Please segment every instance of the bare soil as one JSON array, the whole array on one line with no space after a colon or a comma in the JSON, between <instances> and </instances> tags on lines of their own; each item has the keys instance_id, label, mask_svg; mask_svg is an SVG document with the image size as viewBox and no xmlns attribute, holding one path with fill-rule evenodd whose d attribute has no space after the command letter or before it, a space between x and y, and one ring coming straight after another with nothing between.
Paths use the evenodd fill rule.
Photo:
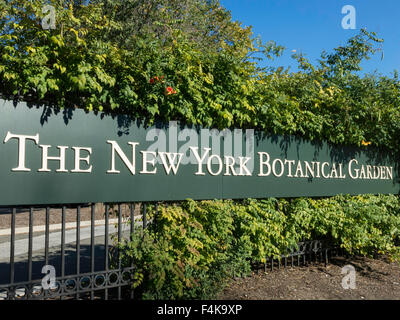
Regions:
<instances>
[{"instance_id":1,"label":"bare soil","mask_svg":"<svg viewBox=\"0 0 400 320\"><path fill-rule=\"evenodd\" d=\"M17 209L16 218L16 228L29 226L29 209ZM11 209L5 208L0 208L0 229L6 229L11 228ZM42 208L33 208L33 226L45 225L46 221L46 210ZM50 208L49 220L50 224L60 224L62 221L62 208ZM91 221L91 206L81 206L80 213L80 221ZM65 218L67 222L77 222L77 207L72 208L67 208ZM104 204L95 204L95 220L104 220L105 207ZM122 204L121 207L122 216L127 218L130 214L130 207L126 204ZM140 214L139 205L136 203L134 211L135 215ZM108 217L113 218L117 217L116 211L115 214L112 214ZM117 210L117 205L113 210Z\"/></svg>"},{"instance_id":2,"label":"bare soil","mask_svg":"<svg viewBox=\"0 0 400 320\"><path fill-rule=\"evenodd\" d=\"M336 257L326 266L322 263L312 263L307 266L297 266L265 271L261 270L253 272L252 276L244 278L237 278L231 281L230 285L219 295L218 299L225 300L400 300L400 263L391 262L384 258L379 259L372 259L361 257L344 258ZM340 273L344 265L353 265L356 271L356 289L343 289L341 280L347 275Z\"/></svg>"}]
</instances>

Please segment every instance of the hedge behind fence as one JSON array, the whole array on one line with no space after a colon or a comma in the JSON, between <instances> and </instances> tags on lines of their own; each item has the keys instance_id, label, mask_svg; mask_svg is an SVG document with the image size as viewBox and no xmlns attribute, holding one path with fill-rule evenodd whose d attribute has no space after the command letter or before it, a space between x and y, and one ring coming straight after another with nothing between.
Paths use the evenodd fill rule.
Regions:
<instances>
[{"instance_id":1,"label":"hedge behind fence","mask_svg":"<svg viewBox=\"0 0 400 320\"><path fill-rule=\"evenodd\" d=\"M326 199L295 199L291 201L280 199L229 201L195 201L189 200L179 205L158 207L157 223L144 231L139 228L135 231L133 241L120 243L118 247L123 254L123 265L130 266L133 258L136 269L134 286L138 295L143 298L159 299L196 298L212 298L222 289L230 277L248 274L251 270L251 262L266 262L267 257L280 258L294 248L300 240L323 239L329 241L331 245L341 247L351 254L371 255L386 254L391 258L399 260L400 249L398 243L400 232L400 204L399 197L393 195L385 196L364 195L366 196L338 196ZM150 218L154 218L154 207L150 212Z\"/></svg>"}]
</instances>

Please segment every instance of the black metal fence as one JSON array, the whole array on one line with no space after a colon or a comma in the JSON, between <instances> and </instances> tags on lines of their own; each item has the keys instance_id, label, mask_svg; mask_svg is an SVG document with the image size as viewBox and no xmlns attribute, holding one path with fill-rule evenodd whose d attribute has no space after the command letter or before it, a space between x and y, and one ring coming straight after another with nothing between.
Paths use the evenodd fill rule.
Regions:
<instances>
[{"instance_id":1,"label":"black metal fence","mask_svg":"<svg viewBox=\"0 0 400 320\"><path fill-rule=\"evenodd\" d=\"M136 228L146 228L149 224L147 203L132 203L128 204L95 204L22 208L23 207L0 208L0 300L65 299L133 299L132 278L134 266L122 267L120 254L115 244L131 237ZM323 261L328 264L329 256L338 252L323 241L305 241L299 243L298 247L277 259L269 258L264 266L265 270L290 266L299 266L311 261ZM17 227L17 221L25 223L25 227ZM48 271L54 269L53 279ZM59 224L53 223L58 219Z\"/></svg>"},{"instance_id":2,"label":"black metal fence","mask_svg":"<svg viewBox=\"0 0 400 320\"><path fill-rule=\"evenodd\" d=\"M146 210L146 204L133 204L100 205L100 210L96 204L38 208L34 207L25 208L17 207L0 209L0 216L4 219L7 215L10 219L8 228L0 228L0 299L12 300L17 299L65 299L69 298L80 299L116 299L133 298L133 290L131 290L131 277L133 266L122 268L118 250L114 250L114 239L119 242L133 233L136 225L141 224L144 229L147 225ZM16 228L16 222L21 214L29 215L28 227L22 228ZM35 226L35 219L40 216L45 226ZM51 273L47 273L53 266L55 273L55 279L51 279ZM60 218L60 224L56 225L49 223L56 218ZM71 221L71 215L75 216L74 222L66 222L66 214ZM94 219L102 215L101 221ZM81 220L83 212L86 220ZM111 260L118 262L111 265ZM43 270L44 265L47 269Z\"/></svg>"},{"instance_id":3,"label":"black metal fence","mask_svg":"<svg viewBox=\"0 0 400 320\"><path fill-rule=\"evenodd\" d=\"M303 241L298 243L296 249L292 249L286 255L281 255L280 259L275 258L269 258L264 265L265 271L268 269L272 270L276 269L298 266L304 266L311 262L323 262L326 266L328 263L330 258L334 256L343 255L343 252L338 248L325 241L317 240L310 241Z\"/></svg>"}]
</instances>

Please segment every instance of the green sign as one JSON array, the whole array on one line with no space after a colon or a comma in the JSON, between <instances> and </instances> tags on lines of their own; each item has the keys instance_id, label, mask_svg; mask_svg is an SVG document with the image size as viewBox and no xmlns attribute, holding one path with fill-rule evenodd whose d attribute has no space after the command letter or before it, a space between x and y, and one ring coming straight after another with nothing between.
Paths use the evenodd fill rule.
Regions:
<instances>
[{"instance_id":1,"label":"green sign","mask_svg":"<svg viewBox=\"0 0 400 320\"><path fill-rule=\"evenodd\" d=\"M123 115L113 116L104 114L86 113L82 110L59 110L48 107L28 106L24 103L16 103L0 100L0 205L66 204L71 203L150 201L194 199L219 199L316 196L330 196L338 194L363 194L367 193L398 194L400 187L397 162L387 154L369 147L361 149L342 146L333 146L323 142L310 142L298 137L269 135L252 130L219 130L182 126L175 122L148 127L145 123Z\"/></svg>"}]
</instances>

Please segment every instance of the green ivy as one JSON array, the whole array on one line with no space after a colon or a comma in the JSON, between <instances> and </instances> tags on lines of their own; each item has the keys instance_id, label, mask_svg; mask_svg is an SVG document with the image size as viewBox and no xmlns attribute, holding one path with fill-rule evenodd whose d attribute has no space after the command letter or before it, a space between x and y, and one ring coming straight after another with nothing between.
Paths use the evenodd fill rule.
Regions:
<instances>
[{"instance_id":1,"label":"green ivy","mask_svg":"<svg viewBox=\"0 0 400 320\"><path fill-rule=\"evenodd\" d=\"M210 46L206 51L195 41L192 34L177 26L177 22L167 15L156 25L169 30L160 40L149 31L129 34L124 31L134 27L131 20L121 19L121 14L110 13L110 8L104 8L101 1L90 1L86 4L70 0L52 0L47 2L56 8L56 29L44 30L41 25L43 2L38 1L9 0L0 2L0 94L15 99L61 106L75 107L103 112L122 113L150 122L176 120L186 123L218 128L249 127L272 133L299 135L312 140L317 139L339 144L386 148L398 154L398 140L400 136L400 84L397 71L390 78L377 73L362 75L360 64L378 51L383 40L364 30L331 53L323 52L318 63L312 64L302 55L293 55L299 66L299 72L291 72L283 68L259 67L257 59L272 59L281 55L285 49L272 41L265 44L253 37L251 28L245 28L233 21L216 0L212 4L212 10L201 10L195 14L204 14L204 21L212 20L213 14L221 18L226 29L219 36L209 38ZM199 2L199 8L205 5L204 0L191 0ZM114 10L122 10L120 5L116 3Z\"/></svg>"}]
</instances>

